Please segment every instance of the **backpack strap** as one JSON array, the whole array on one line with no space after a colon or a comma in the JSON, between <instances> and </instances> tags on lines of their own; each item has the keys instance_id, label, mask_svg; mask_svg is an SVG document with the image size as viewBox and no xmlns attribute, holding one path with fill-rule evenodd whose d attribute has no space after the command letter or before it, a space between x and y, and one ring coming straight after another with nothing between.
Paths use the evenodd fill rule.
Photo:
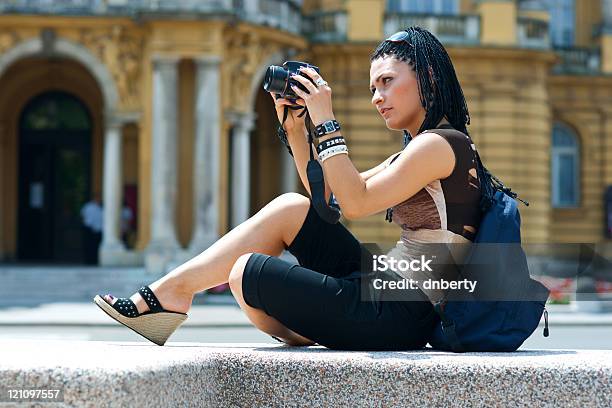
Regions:
<instances>
[{"instance_id":1,"label":"backpack strap","mask_svg":"<svg viewBox=\"0 0 612 408\"><path fill-rule=\"evenodd\" d=\"M442 331L446 339L450 345L453 352L464 352L465 350L458 337L456 333L455 326L454 322L445 314L444 309L446 304L446 300L442 300L433 304L434 309L441 319L442 327Z\"/></svg>"}]
</instances>

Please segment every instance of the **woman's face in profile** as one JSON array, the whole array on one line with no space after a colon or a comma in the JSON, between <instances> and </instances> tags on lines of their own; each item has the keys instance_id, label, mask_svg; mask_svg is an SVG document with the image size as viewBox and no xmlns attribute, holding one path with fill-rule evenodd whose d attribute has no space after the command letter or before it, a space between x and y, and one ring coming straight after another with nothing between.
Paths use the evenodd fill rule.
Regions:
<instances>
[{"instance_id":1,"label":"woman's face in profile","mask_svg":"<svg viewBox=\"0 0 612 408\"><path fill-rule=\"evenodd\" d=\"M421 105L416 74L408 63L399 60L394 57L383 57L372 61L370 72L370 89L372 93L372 102L385 120L387 128L395 130L408 130L414 137L425 117L425 110Z\"/></svg>"}]
</instances>

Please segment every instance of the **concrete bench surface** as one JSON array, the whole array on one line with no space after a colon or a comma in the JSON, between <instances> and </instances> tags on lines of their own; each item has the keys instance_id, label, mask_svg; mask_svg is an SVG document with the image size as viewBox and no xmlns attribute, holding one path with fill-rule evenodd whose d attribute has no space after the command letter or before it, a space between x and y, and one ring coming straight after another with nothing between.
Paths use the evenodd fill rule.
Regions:
<instances>
[{"instance_id":1,"label":"concrete bench surface","mask_svg":"<svg viewBox=\"0 0 612 408\"><path fill-rule=\"evenodd\" d=\"M458 354L430 351L392 352L353 352L335 351L320 347L297 348L280 345L258 344L170 343L162 347L143 342L32 341L0 340L0 388L60 388L64 390L64 406L110 407L223 406L265 407L276 406L378 406L382 407L403 406L612 406L612 351L574 350L526 350L513 353L474 353Z\"/></svg>"}]
</instances>

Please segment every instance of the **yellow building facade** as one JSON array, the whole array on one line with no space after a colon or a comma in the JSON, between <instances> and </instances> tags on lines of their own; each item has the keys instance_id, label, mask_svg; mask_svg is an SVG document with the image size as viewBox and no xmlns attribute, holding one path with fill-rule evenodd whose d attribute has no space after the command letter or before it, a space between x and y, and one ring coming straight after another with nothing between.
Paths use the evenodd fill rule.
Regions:
<instances>
[{"instance_id":1,"label":"yellow building facade","mask_svg":"<svg viewBox=\"0 0 612 408\"><path fill-rule=\"evenodd\" d=\"M465 94L472 119L469 130L487 167L531 204L521 208L524 241L534 243L589 242L607 248L605 191L612 182L612 1L575 1L573 43L568 47L554 46L549 33L557 15L536 1L450 1L452 13L439 10L412 10L408 1L359 0L329 1L262 0L181 2L77 1L52 8L46 2L16 0L0 8L0 260L23 262L83 262L79 210L90 197L100 193L104 203L104 227L99 261L105 265L142 265L159 272L196 254L283 192L303 191L290 156L276 138L277 122L270 97L261 88L266 67L291 59L306 60L318 66L333 90L335 116L342 124L356 167L363 172L401 149L401 133L388 131L369 100L369 55L381 39L408 26L420 25L435 33L449 51ZM380 214L362 220L344 221L362 242L397 240L399 231ZM136 213L129 238L122 236L121 213L126 205Z\"/></svg>"}]
</instances>

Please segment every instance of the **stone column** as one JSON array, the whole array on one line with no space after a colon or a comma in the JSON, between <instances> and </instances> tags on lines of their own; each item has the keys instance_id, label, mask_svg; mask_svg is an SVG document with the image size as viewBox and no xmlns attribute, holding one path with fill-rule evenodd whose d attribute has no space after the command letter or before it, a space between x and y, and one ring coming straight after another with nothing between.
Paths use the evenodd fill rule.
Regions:
<instances>
[{"instance_id":1,"label":"stone column","mask_svg":"<svg viewBox=\"0 0 612 408\"><path fill-rule=\"evenodd\" d=\"M219 196L220 184L219 180L221 127L220 58L215 56L196 58L195 132L194 167L193 175L194 187L194 231L189 250L191 254L199 253L207 248L219 238Z\"/></svg>"},{"instance_id":2,"label":"stone column","mask_svg":"<svg viewBox=\"0 0 612 408\"><path fill-rule=\"evenodd\" d=\"M233 228L248 219L250 208L250 133L254 125L255 115L248 113L246 114L235 114L231 119L234 126L232 136L233 140L231 157L232 175L231 185L232 195L231 224Z\"/></svg>"},{"instance_id":3,"label":"stone column","mask_svg":"<svg viewBox=\"0 0 612 408\"><path fill-rule=\"evenodd\" d=\"M348 41L373 41L378 42L384 35L383 24L384 26L385 5L387 3L383 0L352 0L345 3L347 22L345 27L343 23L342 28L346 27L346 33L340 32L340 21L336 18L336 35L346 34ZM367 8L368 12L364 12Z\"/></svg>"},{"instance_id":4,"label":"stone column","mask_svg":"<svg viewBox=\"0 0 612 408\"><path fill-rule=\"evenodd\" d=\"M121 122L112 117L106 120L104 135L103 182L103 223L102 242L99 251L99 261L101 265L115 265L115 258L125 251L119 235L120 231L119 229L122 199L122 157Z\"/></svg>"},{"instance_id":5,"label":"stone column","mask_svg":"<svg viewBox=\"0 0 612 408\"><path fill-rule=\"evenodd\" d=\"M0 122L0 191L6 191L5 185L4 174L4 167L6 162L5 153L6 136L5 131L5 126L3 122ZM0 200L0 262L4 259L5 255L4 224L4 220L6 207L4 204L5 200Z\"/></svg>"},{"instance_id":6,"label":"stone column","mask_svg":"<svg viewBox=\"0 0 612 408\"><path fill-rule=\"evenodd\" d=\"M177 124L178 90L178 59L171 57L154 57L153 62L152 138L151 177L151 236L149 244L146 250L145 263L147 271L158 274L165 272L168 263L179 249L175 228L175 217L177 186L177 136L178 128Z\"/></svg>"},{"instance_id":7,"label":"stone column","mask_svg":"<svg viewBox=\"0 0 612 408\"><path fill-rule=\"evenodd\" d=\"M483 0L478 3L478 13L481 19L480 40L483 45L490 45L517 46L517 7L515 2L511 0Z\"/></svg>"}]
</instances>

